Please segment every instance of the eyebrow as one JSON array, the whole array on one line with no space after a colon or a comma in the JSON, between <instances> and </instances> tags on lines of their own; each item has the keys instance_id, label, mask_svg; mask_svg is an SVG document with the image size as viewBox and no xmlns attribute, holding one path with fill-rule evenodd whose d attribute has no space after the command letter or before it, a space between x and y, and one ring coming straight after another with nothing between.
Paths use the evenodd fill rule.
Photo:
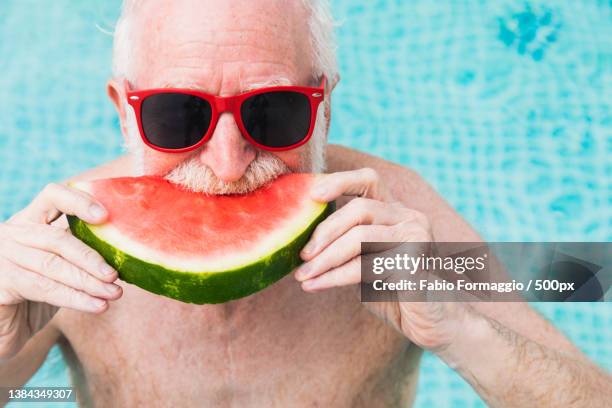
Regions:
<instances>
[{"instance_id":1,"label":"eyebrow","mask_svg":"<svg viewBox=\"0 0 612 408\"><path fill-rule=\"evenodd\" d=\"M280 76L268 80L250 83L246 85L241 87L242 92L247 92L267 87L274 86L292 86L292 81L285 77Z\"/></svg>"},{"instance_id":2,"label":"eyebrow","mask_svg":"<svg viewBox=\"0 0 612 408\"><path fill-rule=\"evenodd\" d=\"M273 86L290 86L294 83L286 77L282 76L278 76L267 80L251 82L245 85L241 85L241 91L242 93ZM202 87L193 82L177 81L164 81L154 88L160 89L169 88L186 89L198 91L202 91Z\"/></svg>"},{"instance_id":3,"label":"eyebrow","mask_svg":"<svg viewBox=\"0 0 612 408\"><path fill-rule=\"evenodd\" d=\"M163 82L157 86L155 87L158 88L173 88L184 89L197 90L201 90L201 87L195 84L196 83L188 82L174 81L172 82Z\"/></svg>"}]
</instances>

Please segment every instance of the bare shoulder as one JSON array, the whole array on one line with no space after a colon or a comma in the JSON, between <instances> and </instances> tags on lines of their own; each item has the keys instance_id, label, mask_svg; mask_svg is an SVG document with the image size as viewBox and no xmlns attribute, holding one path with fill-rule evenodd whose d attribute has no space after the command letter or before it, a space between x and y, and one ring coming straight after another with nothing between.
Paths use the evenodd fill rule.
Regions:
<instances>
[{"instance_id":1,"label":"bare shoulder","mask_svg":"<svg viewBox=\"0 0 612 408\"><path fill-rule=\"evenodd\" d=\"M328 172L347 171L367 167L371 168L377 171L387 188L391 190L397 198L401 200L405 197L410 197L419 196L421 201L427 199L441 198L427 182L417 173L409 168L373 155L354 149L338 145L329 145L327 151Z\"/></svg>"},{"instance_id":2,"label":"bare shoulder","mask_svg":"<svg viewBox=\"0 0 612 408\"><path fill-rule=\"evenodd\" d=\"M79 181L92 180L100 178L108 178L126 176L130 174L130 167L129 158L126 154L113 160L74 176L65 181Z\"/></svg>"},{"instance_id":3,"label":"bare shoulder","mask_svg":"<svg viewBox=\"0 0 612 408\"><path fill-rule=\"evenodd\" d=\"M327 145L327 158L328 172L348 171L366 167L376 170L381 180L396 199L405 205L427 215L431 223L436 241L480 241L481 239L471 226L455 211L433 187L416 172L404 166L364 152L338 145Z\"/></svg>"},{"instance_id":4,"label":"bare shoulder","mask_svg":"<svg viewBox=\"0 0 612 408\"><path fill-rule=\"evenodd\" d=\"M339 145L329 144L327 147L327 163L330 171L345 171L365 167L371 167L379 171L390 170L406 172L415 177L419 177L416 173L405 167L370 154L351 148Z\"/></svg>"}]
</instances>

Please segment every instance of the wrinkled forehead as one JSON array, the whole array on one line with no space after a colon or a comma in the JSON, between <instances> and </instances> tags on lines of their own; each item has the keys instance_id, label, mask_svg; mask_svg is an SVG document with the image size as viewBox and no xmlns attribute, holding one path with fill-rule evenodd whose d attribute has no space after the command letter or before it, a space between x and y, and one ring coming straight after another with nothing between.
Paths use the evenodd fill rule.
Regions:
<instances>
[{"instance_id":1,"label":"wrinkled forehead","mask_svg":"<svg viewBox=\"0 0 612 408\"><path fill-rule=\"evenodd\" d=\"M281 81L301 85L311 81L312 65L309 24L309 15L301 0L289 1L267 0L150 0L141 2L132 12L132 72L138 87L184 86L185 84L214 93L235 93L251 88L256 84Z\"/></svg>"}]
</instances>

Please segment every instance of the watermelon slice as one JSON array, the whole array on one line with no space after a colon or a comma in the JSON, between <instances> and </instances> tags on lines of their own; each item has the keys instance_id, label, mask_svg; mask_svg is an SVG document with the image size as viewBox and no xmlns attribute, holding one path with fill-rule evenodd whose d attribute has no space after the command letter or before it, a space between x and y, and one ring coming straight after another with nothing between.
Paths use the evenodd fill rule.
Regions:
<instances>
[{"instance_id":1,"label":"watermelon slice","mask_svg":"<svg viewBox=\"0 0 612 408\"><path fill-rule=\"evenodd\" d=\"M333 204L318 203L309 198L308 192L316 176L307 174L288 174L247 195L213 196L190 192L160 177L128 177L79 182L71 185L96 197L105 207L109 213L108 221L104 225L93 226L73 216L67 216L73 234L101 254L107 262L118 270L120 278L151 292L190 303L219 303L247 296L264 288L280 279L301 263L299 253L315 227L333 210Z\"/></svg>"}]
</instances>

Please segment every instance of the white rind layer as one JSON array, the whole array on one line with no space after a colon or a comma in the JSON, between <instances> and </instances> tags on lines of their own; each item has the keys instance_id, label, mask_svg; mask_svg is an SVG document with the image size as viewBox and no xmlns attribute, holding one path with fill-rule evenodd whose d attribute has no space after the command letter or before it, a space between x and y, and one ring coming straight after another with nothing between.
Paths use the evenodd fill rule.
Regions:
<instances>
[{"instance_id":1,"label":"white rind layer","mask_svg":"<svg viewBox=\"0 0 612 408\"><path fill-rule=\"evenodd\" d=\"M87 224L91 231L102 240L131 256L146 262L159 265L171 270L208 273L225 271L240 268L267 257L285 246L308 228L312 221L325 211L326 205L309 199L302 201L302 206L296 210L293 217L286 219L283 225L278 227L259 242L254 245L252 249L247 251L241 250L233 256L224 256L212 255L187 259L183 256L175 256L170 253L154 250L128 237L112 224L93 225ZM78 182L73 184L74 187L91 194L90 184L86 182Z\"/></svg>"}]
</instances>

